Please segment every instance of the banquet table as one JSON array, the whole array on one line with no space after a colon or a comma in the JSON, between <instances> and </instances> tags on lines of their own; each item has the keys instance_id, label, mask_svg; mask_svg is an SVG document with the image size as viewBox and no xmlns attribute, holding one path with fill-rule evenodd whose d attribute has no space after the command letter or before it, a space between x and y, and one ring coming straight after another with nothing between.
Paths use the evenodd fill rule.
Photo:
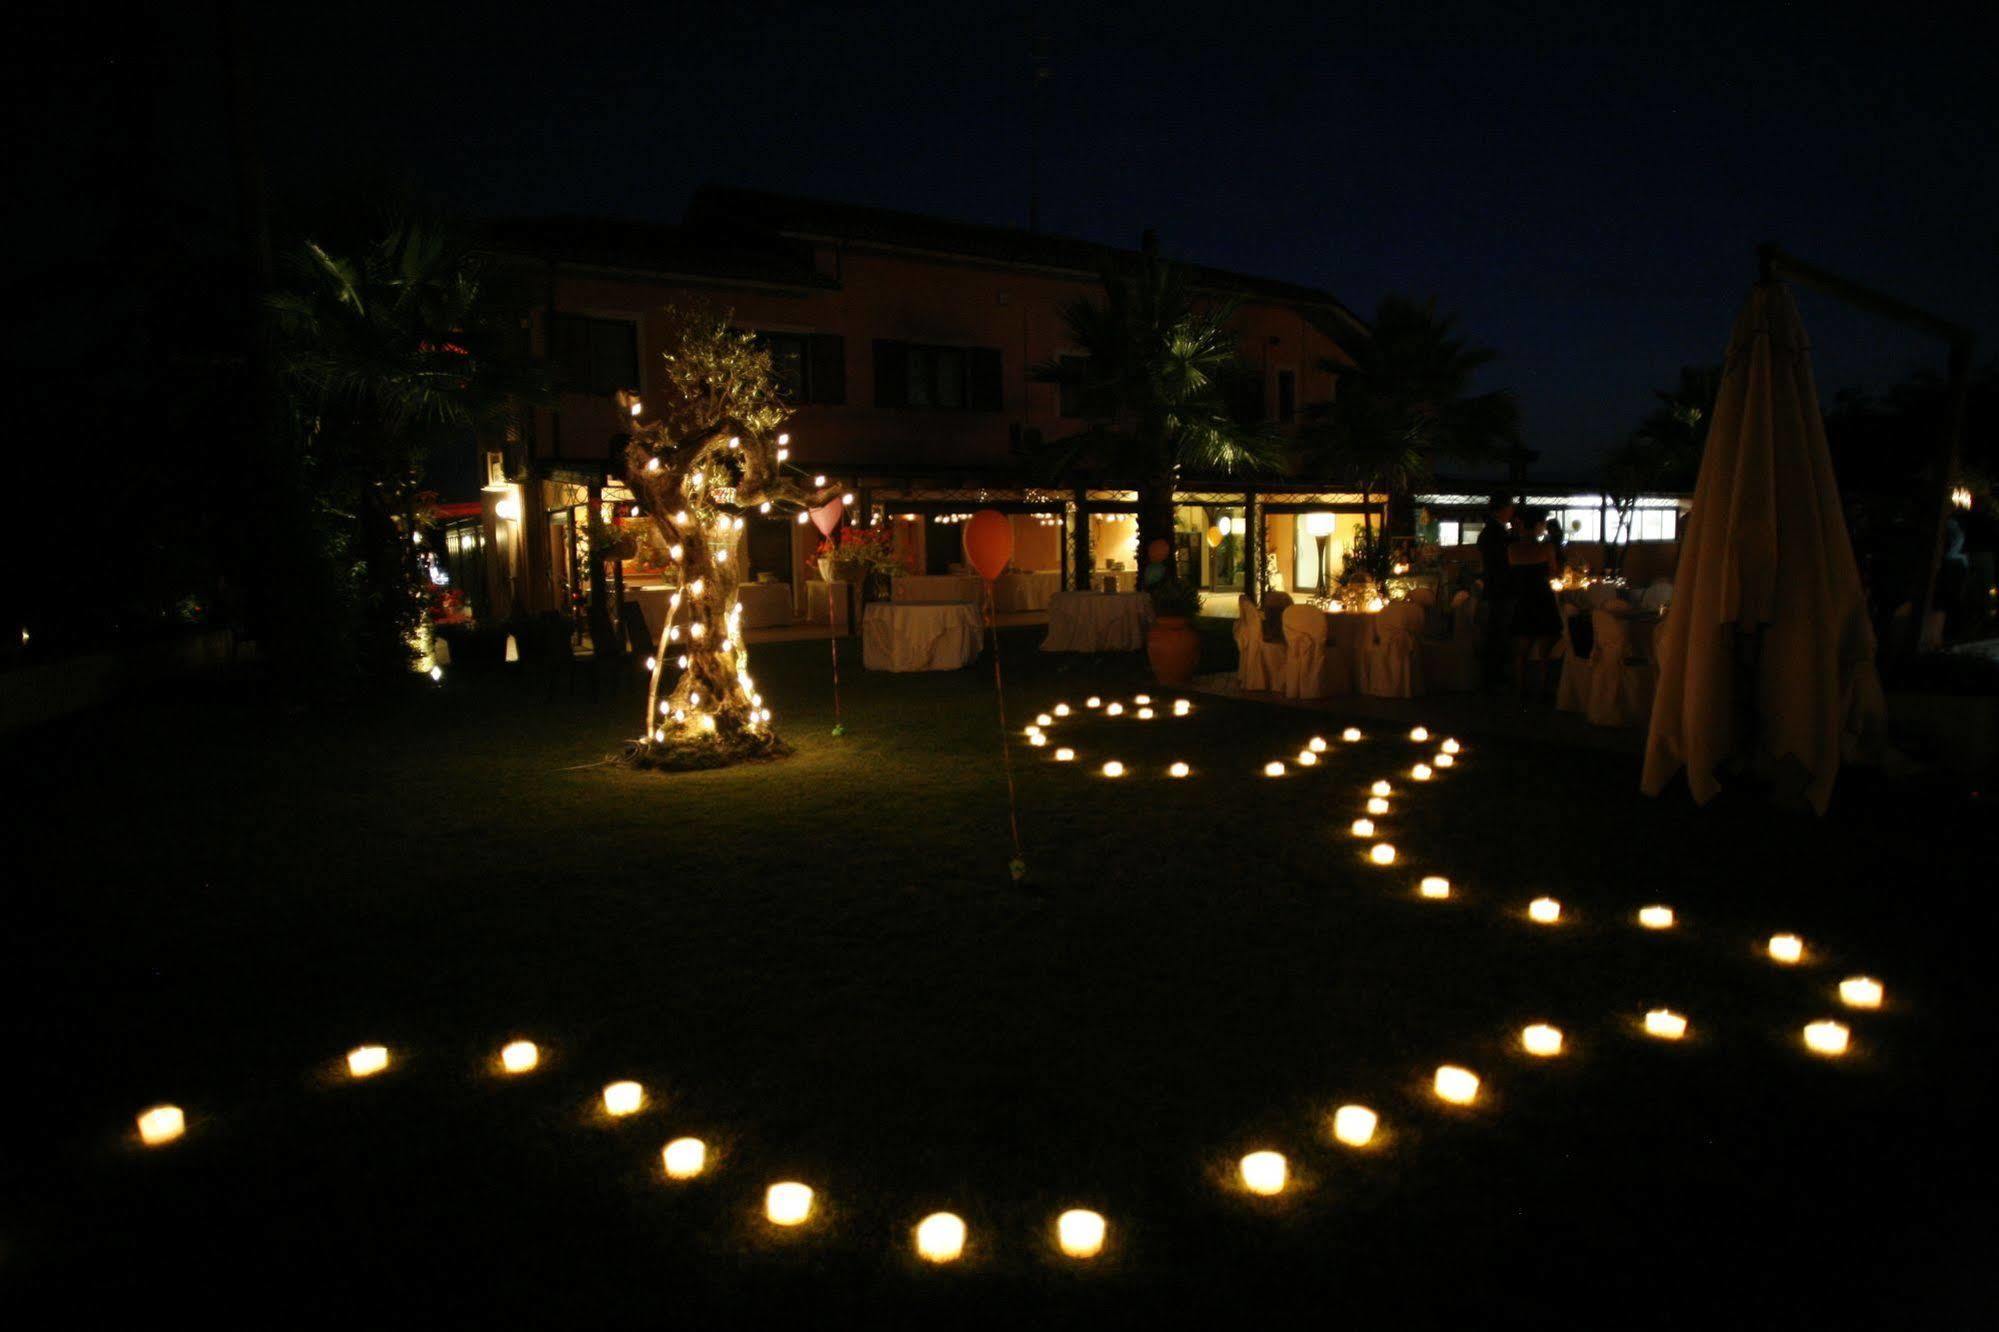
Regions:
<instances>
[{"instance_id":1,"label":"banquet table","mask_svg":"<svg viewBox=\"0 0 1999 1332\"><path fill-rule=\"evenodd\" d=\"M1003 573L994 583L994 604L996 612L1040 611L1047 610L1054 595L1060 591L1061 575L1057 570Z\"/></svg>"},{"instance_id":2,"label":"banquet table","mask_svg":"<svg viewBox=\"0 0 1999 1332\"><path fill-rule=\"evenodd\" d=\"M869 603L863 611L862 630L863 662L866 669L899 672L960 669L978 656L981 639L981 619L977 608L965 601L926 602L894 601Z\"/></svg>"},{"instance_id":3,"label":"banquet table","mask_svg":"<svg viewBox=\"0 0 1999 1332\"><path fill-rule=\"evenodd\" d=\"M975 575L928 575L907 574L896 577L892 582L891 599L896 602L960 602L981 603L983 599L981 580Z\"/></svg>"},{"instance_id":4,"label":"banquet table","mask_svg":"<svg viewBox=\"0 0 1999 1332\"><path fill-rule=\"evenodd\" d=\"M745 628L762 628L790 624L794 619L792 593L789 584L749 582L739 585L736 598L742 607L741 625Z\"/></svg>"},{"instance_id":5,"label":"banquet table","mask_svg":"<svg viewBox=\"0 0 1999 1332\"><path fill-rule=\"evenodd\" d=\"M837 579L831 583L821 580L813 580L806 583L806 622L815 625L837 623L837 632L844 634L852 632L853 626L854 583ZM835 600L837 609L829 612L829 595ZM831 614L837 614L837 621L831 621Z\"/></svg>"},{"instance_id":6,"label":"banquet table","mask_svg":"<svg viewBox=\"0 0 1999 1332\"><path fill-rule=\"evenodd\" d=\"M1146 627L1152 617L1151 596L1136 592L1087 592L1065 591L1054 594L1049 605L1049 631L1042 645L1042 651L1104 652L1137 650L1145 645Z\"/></svg>"}]
</instances>

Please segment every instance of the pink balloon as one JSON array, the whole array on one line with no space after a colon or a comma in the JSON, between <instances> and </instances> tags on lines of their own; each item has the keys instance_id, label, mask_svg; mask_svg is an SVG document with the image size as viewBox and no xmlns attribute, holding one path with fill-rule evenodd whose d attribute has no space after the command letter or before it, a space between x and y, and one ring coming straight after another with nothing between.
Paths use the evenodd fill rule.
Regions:
<instances>
[{"instance_id":1,"label":"pink balloon","mask_svg":"<svg viewBox=\"0 0 1999 1332\"><path fill-rule=\"evenodd\" d=\"M823 536L830 537L843 518L845 505L843 497L836 496L825 504L808 510L812 522Z\"/></svg>"}]
</instances>

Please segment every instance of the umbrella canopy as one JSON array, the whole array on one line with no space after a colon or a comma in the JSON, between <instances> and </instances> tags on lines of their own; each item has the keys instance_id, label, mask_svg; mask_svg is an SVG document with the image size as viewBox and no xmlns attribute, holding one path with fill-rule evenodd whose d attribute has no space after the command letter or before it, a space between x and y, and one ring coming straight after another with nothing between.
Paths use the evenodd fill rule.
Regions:
<instances>
[{"instance_id":1,"label":"umbrella canopy","mask_svg":"<svg viewBox=\"0 0 1999 1332\"><path fill-rule=\"evenodd\" d=\"M1788 288L1770 281L1758 284L1736 320L1682 544L1672 606L1659 641L1659 674L1641 786L1656 795L1683 766L1697 804L1717 794L1723 766L1740 762L1825 812L1844 749L1878 742L1886 710L1873 662L1875 645L1830 460L1804 333Z\"/></svg>"}]
</instances>

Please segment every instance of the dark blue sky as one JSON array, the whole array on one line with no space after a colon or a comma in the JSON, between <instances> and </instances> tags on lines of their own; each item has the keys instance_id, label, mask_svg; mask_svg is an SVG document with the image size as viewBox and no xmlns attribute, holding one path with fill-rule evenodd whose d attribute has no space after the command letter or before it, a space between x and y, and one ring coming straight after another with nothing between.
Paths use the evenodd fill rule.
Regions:
<instances>
[{"instance_id":1,"label":"dark blue sky","mask_svg":"<svg viewBox=\"0 0 1999 1332\"><path fill-rule=\"evenodd\" d=\"M514 6L406 3L250 7L274 183L305 191L374 174L408 174L468 212L591 212L673 220L699 182L718 181L1017 226L1027 219L1030 32L1046 35L1043 228L1126 245L1152 224L1170 253L1325 286L1364 315L1386 291L1435 297L1502 355L1488 381L1520 393L1530 442L1574 470L1633 424L1681 363L1718 359L1761 239L1999 335L1999 112L1990 6L1456 5L1133 5L1054 4ZM1941 356L1922 339L1802 296L1824 389L1883 381ZM162 95L213 104L199 22L169 36L187 62Z\"/></svg>"}]
</instances>

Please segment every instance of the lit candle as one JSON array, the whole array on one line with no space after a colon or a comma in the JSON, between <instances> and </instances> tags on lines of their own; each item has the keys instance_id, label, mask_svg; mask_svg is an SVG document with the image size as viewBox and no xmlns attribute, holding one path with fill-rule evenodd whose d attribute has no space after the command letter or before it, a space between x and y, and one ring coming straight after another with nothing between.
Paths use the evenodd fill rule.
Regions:
<instances>
[{"instance_id":1,"label":"lit candle","mask_svg":"<svg viewBox=\"0 0 1999 1332\"><path fill-rule=\"evenodd\" d=\"M633 1081L620 1081L606 1085L602 1092L602 1104L607 1114L616 1117L628 1116L638 1111L644 1103L644 1090L640 1083Z\"/></svg>"},{"instance_id":2,"label":"lit candle","mask_svg":"<svg viewBox=\"0 0 1999 1332\"><path fill-rule=\"evenodd\" d=\"M1117 716L1122 714L1124 710L1122 704L1117 702L1112 702L1105 707L1104 711L1107 716Z\"/></svg>"},{"instance_id":3,"label":"lit candle","mask_svg":"<svg viewBox=\"0 0 1999 1332\"><path fill-rule=\"evenodd\" d=\"M813 1205L813 1192L810 1187L798 1182L782 1182L769 1186L766 1195L766 1216L774 1224L787 1227L800 1225L808 1219Z\"/></svg>"},{"instance_id":4,"label":"lit candle","mask_svg":"<svg viewBox=\"0 0 1999 1332\"><path fill-rule=\"evenodd\" d=\"M1392 794L1391 784L1386 780L1378 780L1370 787L1371 795L1379 797L1386 797Z\"/></svg>"},{"instance_id":5,"label":"lit candle","mask_svg":"<svg viewBox=\"0 0 1999 1332\"><path fill-rule=\"evenodd\" d=\"M1047 742L1047 737L1042 733L1038 731L1029 736L1029 742L1031 746L1036 747L1044 746Z\"/></svg>"},{"instance_id":6,"label":"lit candle","mask_svg":"<svg viewBox=\"0 0 1999 1332\"><path fill-rule=\"evenodd\" d=\"M1124 765L1119 761L1113 760L1105 763L1101 770L1103 775L1108 778L1118 778L1124 775L1125 770Z\"/></svg>"},{"instance_id":7,"label":"lit candle","mask_svg":"<svg viewBox=\"0 0 1999 1332\"><path fill-rule=\"evenodd\" d=\"M1371 815L1385 815L1390 812L1390 802L1386 799L1379 797L1371 797L1366 804L1366 810Z\"/></svg>"},{"instance_id":8,"label":"lit candle","mask_svg":"<svg viewBox=\"0 0 1999 1332\"><path fill-rule=\"evenodd\" d=\"M1349 743L1361 741L1363 734L1359 728L1349 727L1343 730L1341 739Z\"/></svg>"},{"instance_id":9,"label":"lit candle","mask_svg":"<svg viewBox=\"0 0 1999 1332\"><path fill-rule=\"evenodd\" d=\"M1150 695L1141 693L1134 696L1134 703L1140 705L1148 705L1152 701Z\"/></svg>"},{"instance_id":10,"label":"lit candle","mask_svg":"<svg viewBox=\"0 0 1999 1332\"><path fill-rule=\"evenodd\" d=\"M1175 778L1183 778L1188 776L1190 772L1190 766L1185 761L1175 761L1169 768L1169 775Z\"/></svg>"},{"instance_id":11,"label":"lit candle","mask_svg":"<svg viewBox=\"0 0 1999 1332\"><path fill-rule=\"evenodd\" d=\"M1687 1018L1673 1011L1664 1008L1647 1011L1644 1020L1644 1028L1647 1033L1657 1038L1676 1041L1682 1038L1687 1028Z\"/></svg>"},{"instance_id":12,"label":"lit candle","mask_svg":"<svg viewBox=\"0 0 1999 1332\"><path fill-rule=\"evenodd\" d=\"M1059 762L1069 762L1074 760L1075 756L1075 751L1071 748L1063 747L1057 749L1054 754L1055 760Z\"/></svg>"},{"instance_id":13,"label":"lit candle","mask_svg":"<svg viewBox=\"0 0 1999 1332\"><path fill-rule=\"evenodd\" d=\"M1104 1218L1099 1214L1085 1209L1072 1209L1061 1214L1057 1221L1057 1234L1060 1247L1065 1255L1077 1259L1091 1258L1097 1255L1103 1247L1106 1227Z\"/></svg>"},{"instance_id":14,"label":"lit candle","mask_svg":"<svg viewBox=\"0 0 1999 1332\"><path fill-rule=\"evenodd\" d=\"M1362 818L1353 821L1350 828L1351 834L1356 837L1372 837L1375 831L1375 825L1370 819Z\"/></svg>"},{"instance_id":15,"label":"lit candle","mask_svg":"<svg viewBox=\"0 0 1999 1332\"><path fill-rule=\"evenodd\" d=\"M1312 736L1307 747L1311 752L1318 753L1326 752L1328 745L1322 736Z\"/></svg>"},{"instance_id":16,"label":"lit candle","mask_svg":"<svg viewBox=\"0 0 1999 1332\"><path fill-rule=\"evenodd\" d=\"M364 1078L378 1074L388 1066L389 1056L387 1048L379 1045L366 1045L351 1050L346 1057L348 1071L351 1077Z\"/></svg>"},{"instance_id":17,"label":"lit candle","mask_svg":"<svg viewBox=\"0 0 1999 1332\"><path fill-rule=\"evenodd\" d=\"M1279 761L1271 761L1266 764L1263 770L1263 775L1270 778L1282 777L1285 772L1285 765Z\"/></svg>"},{"instance_id":18,"label":"lit candle","mask_svg":"<svg viewBox=\"0 0 1999 1332\"><path fill-rule=\"evenodd\" d=\"M1438 768L1448 768L1454 765L1455 760L1452 754L1445 752L1441 752L1433 757L1433 765Z\"/></svg>"},{"instance_id":19,"label":"lit candle","mask_svg":"<svg viewBox=\"0 0 1999 1332\"><path fill-rule=\"evenodd\" d=\"M1309 749L1299 751L1295 761L1300 766L1315 766L1318 761L1318 755Z\"/></svg>"},{"instance_id":20,"label":"lit candle","mask_svg":"<svg viewBox=\"0 0 1999 1332\"><path fill-rule=\"evenodd\" d=\"M1090 696L1086 701L1086 707L1092 709L1100 707L1102 702L1101 698L1097 696Z\"/></svg>"},{"instance_id":21,"label":"lit candle","mask_svg":"<svg viewBox=\"0 0 1999 1332\"><path fill-rule=\"evenodd\" d=\"M509 1043L502 1048L500 1059L502 1069L509 1074L519 1074L531 1071L537 1067L539 1059L539 1049L533 1041L518 1040Z\"/></svg>"},{"instance_id":22,"label":"lit candle","mask_svg":"<svg viewBox=\"0 0 1999 1332\"><path fill-rule=\"evenodd\" d=\"M1768 942L1767 947L1770 958L1778 963L1787 965L1799 963L1803 955L1803 945L1800 937L1790 934L1772 935Z\"/></svg>"},{"instance_id":23,"label":"lit candle","mask_svg":"<svg viewBox=\"0 0 1999 1332\"><path fill-rule=\"evenodd\" d=\"M1346 1105L1338 1108L1334 1115L1333 1126L1334 1135L1337 1140L1348 1145L1358 1147L1368 1145L1374 1137L1379 1117L1371 1109L1358 1105Z\"/></svg>"},{"instance_id":24,"label":"lit candle","mask_svg":"<svg viewBox=\"0 0 1999 1332\"><path fill-rule=\"evenodd\" d=\"M1831 1020L1820 1020L1806 1025L1803 1030L1804 1043L1810 1052L1829 1057L1841 1056L1848 1050L1849 1030L1844 1024Z\"/></svg>"},{"instance_id":25,"label":"lit candle","mask_svg":"<svg viewBox=\"0 0 1999 1332\"><path fill-rule=\"evenodd\" d=\"M1066 702L1062 702L1055 705L1054 714L1059 717L1066 717L1071 715L1071 708Z\"/></svg>"},{"instance_id":26,"label":"lit candle","mask_svg":"<svg viewBox=\"0 0 1999 1332\"><path fill-rule=\"evenodd\" d=\"M1444 1065L1436 1070L1433 1083L1436 1096L1451 1104L1466 1105L1472 1103L1477 1097L1479 1086L1479 1078L1469 1070L1458 1066Z\"/></svg>"},{"instance_id":27,"label":"lit candle","mask_svg":"<svg viewBox=\"0 0 1999 1332\"><path fill-rule=\"evenodd\" d=\"M1550 924L1558 922L1561 916L1561 906L1557 900L1547 897L1542 897L1533 900L1529 905L1528 912L1530 919L1537 923Z\"/></svg>"},{"instance_id":28,"label":"lit candle","mask_svg":"<svg viewBox=\"0 0 1999 1332\"><path fill-rule=\"evenodd\" d=\"M1561 1054L1563 1047L1563 1033L1552 1025L1536 1023L1526 1026L1521 1033L1522 1048L1528 1053L1540 1057L1552 1057Z\"/></svg>"},{"instance_id":29,"label":"lit candle","mask_svg":"<svg viewBox=\"0 0 1999 1332\"><path fill-rule=\"evenodd\" d=\"M1451 886L1447 877L1432 875L1423 877L1419 885L1419 891L1422 897L1433 899L1445 899L1450 896Z\"/></svg>"},{"instance_id":30,"label":"lit candle","mask_svg":"<svg viewBox=\"0 0 1999 1332\"><path fill-rule=\"evenodd\" d=\"M1184 699L1176 699L1173 706L1173 712L1175 716L1184 716L1189 714L1191 710L1191 701Z\"/></svg>"},{"instance_id":31,"label":"lit candle","mask_svg":"<svg viewBox=\"0 0 1999 1332\"><path fill-rule=\"evenodd\" d=\"M1040 713L1035 720L1037 725L1045 727L1053 724L1053 716L1048 713Z\"/></svg>"},{"instance_id":32,"label":"lit candle","mask_svg":"<svg viewBox=\"0 0 1999 1332\"><path fill-rule=\"evenodd\" d=\"M1151 720L1154 716L1154 710L1149 707L1140 707L1135 714L1137 719L1142 720Z\"/></svg>"},{"instance_id":33,"label":"lit candle","mask_svg":"<svg viewBox=\"0 0 1999 1332\"><path fill-rule=\"evenodd\" d=\"M1849 1007L1871 1009L1880 1008L1884 998L1884 986L1877 980L1862 975L1843 980L1838 987L1841 1001Z\"/></svg>"},{"instance_id":34,"label":"lit candle","mask_svg":"<svg viewBox=\"0 0 1999 1332\"><path fill-rule=\"evenodd\" d=\"M1288 1163L1283 1155L1274 1151L1257 1151L1244 1156L1239 1163L1239 1172L1243 1184L1250 1192L1264 1196L1272 1196L1282 1192L1286 1186L1288 1175Z\"/></svg>"},{"instance_id":35,"label":"lit candle","mask_svg":"<svg viewBox=\"0 0 1999 1332\"><path fill-rule=\"evenodd\" d=\"M1443 751L1448 754L1455 755L1461 752L1461 744L1454 738L1447 738L1442 743L1441 747Z\"/></svg>"},{"instance_id":36,"label":"lit candle","mask_svg":"<svg viewBox=\"0 0 1999 1332\"><path fill-rule=\"evenodd\" d=\"M183 1111L177 1106L170 1104L162 1104L151 1107L137 1116L136 1124L142 1141L148 1147L165 1145L178 1139L185 1133L185 1121Z\"/></svg>"},{"instance_id":37,"label":"lit candle","mask_svg":"<svg viewBox=\"0 0 1999 1332\"><path fill-rule=\"evenodd\" d=\"M918 1255L926 1261L934 1263L945 1263L957 1260L963 1252L966 1234L966 1224L956 1215L941 1211L924 1218L916 1228L915 1243Z\"/></svg>"},{"instance_id":38,"label":"lit candle","mask_svg":"<svg viewBox=\"0 0 1999 1332\"><path fill-rule=\"evenodd\" d=\"M1638 913L1637 919L1645 929L1662 930L1672 928L1675 922L1675 915L1670 907L1659 905L1643 907Z\"/></svg>"},{"instance_id":39,"label":"lit candle","mask_svg":"<svg viewBox=\"0 0 1999 1332\"><path fill-rule=\"evenodd\" d=\"M1373 864L1385 866L1394 863L1396 856L1396 850L1392 844L1384 843L1377 843L1371 849L1369 854Z\"/></svg>"},{"instance_id":40,"label":"lit candle","mask_svg":"<svg viewBox=\"0 0 1999 1332\"><path fill-rule=\"evenodd\" d=\"M1409 740L1418 743L1424 743L1430 738L1426 727L1418 726L1409 731Z\"/></svg>"},{"instance_id":41,"label":"lit candle","mask_svg":"<svg viewBox=\"0 0 1999 1332\"><path fill-rule=\"evenodd\" d=\"M662 1160L665 1173L670 1179L681 1180L690 1179L700 1175L706 1169L707 1149L702 1139L683 1137L672 1140L662 1149Z\"/></svg>"},{"instance_id":42,"label":"lit candle","mask_svg":"<svg viewBox=\"0 0 1999 1332\"><path fill-rule=\"evenodd\" d=\"M1423 782L1429 781L1433 773L1431 768L1428 764L1418 763L1411 770L1410 775L1413 780Z\"/></svg>"}]
</instances>

